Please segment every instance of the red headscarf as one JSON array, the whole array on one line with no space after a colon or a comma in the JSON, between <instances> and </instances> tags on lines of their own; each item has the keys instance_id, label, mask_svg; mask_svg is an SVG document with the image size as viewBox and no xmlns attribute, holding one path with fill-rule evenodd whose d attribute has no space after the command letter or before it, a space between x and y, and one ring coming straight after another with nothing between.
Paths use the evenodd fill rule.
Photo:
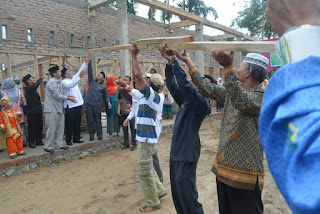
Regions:
<instances>
[{"instance_id":1,"label":"red headscarf","mask_svg":"<svg viewBox=\"0 0 320 214\"><path fill-rule=\"evenodd\" d=\"M107 77L107 83L106 81L107 91L108 95L111 96L117 91L118 87L119 86L113 85L113 81L117 78L113 76L109 76L111 77Z\"/></svg>"}]
</instances>

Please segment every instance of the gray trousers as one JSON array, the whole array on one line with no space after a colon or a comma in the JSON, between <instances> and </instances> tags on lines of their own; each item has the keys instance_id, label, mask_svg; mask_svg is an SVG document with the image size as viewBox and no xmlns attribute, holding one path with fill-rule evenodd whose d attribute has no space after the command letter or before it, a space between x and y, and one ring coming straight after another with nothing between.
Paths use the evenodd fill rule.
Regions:
<instances>
[{"instance_id":1,"label":"gray trousers","mask_svg":"<svg viewBox=\"0 0 320 214\"><path fill-rule=\"evenodd\" d=\"M94 138L94 132L96 129L97 133L97 136L102 138L102 131L101 114L101 108L97 108L97 107L87 104L86 107L86 113L87 123L89 131L89 134L90 138Z\"/></svg>"},{"instance_id":2,"label":"gray trousers","mask_svg":"<svg viewBox=\"0 0 320 214\"><path fill-rule=\"evenodd\" d=\"M46 136L46 138L44 144L44 149L58 149L62 147L63 145L63 139L65 123L65 117L64 113L60 113L54 112L56 113L45 113L45 123L47 127Z\"/></svg>"}]
</instances>

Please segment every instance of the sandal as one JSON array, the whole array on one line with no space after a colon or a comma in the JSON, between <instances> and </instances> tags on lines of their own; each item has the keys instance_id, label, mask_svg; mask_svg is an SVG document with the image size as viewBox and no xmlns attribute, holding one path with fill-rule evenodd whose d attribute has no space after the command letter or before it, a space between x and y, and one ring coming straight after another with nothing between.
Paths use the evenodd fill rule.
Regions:
<instances>
[{"instance_id":1,"label":"sandal","mask_svg":"<svg viewBox=\"0 0 320 214\"><path fill-rule=\"evenodd\" d=\"M140 212L149 212L157 210L161 208L161 204L157 205L153 207L146 205L144 205L141 209L140 207Z\"/></svg>"}]
</instances>

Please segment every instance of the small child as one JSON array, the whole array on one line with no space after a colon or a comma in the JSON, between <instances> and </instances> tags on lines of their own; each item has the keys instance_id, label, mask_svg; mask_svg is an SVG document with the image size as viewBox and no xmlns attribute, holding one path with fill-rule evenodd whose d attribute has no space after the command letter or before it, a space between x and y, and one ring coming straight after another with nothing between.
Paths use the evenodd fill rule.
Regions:
<instances>
[{"instance_id":1,"label":"small child","mask_svg":"<svg viewBox=\"0 0 320 214\"><path fill-rule=\"evenodd\" d=\"M7 145L8 153L11 159L15 159L17 155L25 155L23 148L22 131L20 127L19 122L22 118L22 113L12 109L12 104L8 96L6 94L0 101L0 105L4 106L4 111L3 109L0 113L0 128L6 138L7 142Z\"/></svg>"}]
</instances>

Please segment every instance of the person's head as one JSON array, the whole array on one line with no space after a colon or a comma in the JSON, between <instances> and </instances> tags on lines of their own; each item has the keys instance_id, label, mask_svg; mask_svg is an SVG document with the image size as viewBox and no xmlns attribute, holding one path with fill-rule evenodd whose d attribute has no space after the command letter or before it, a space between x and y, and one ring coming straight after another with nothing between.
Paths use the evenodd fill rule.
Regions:
<instances>
[{"instance_id":1,"label":"person's head","mask_svg":"<svg viewBox=\"0 0 320 214\"><path fill-rule=\"evenodd\" d=\"M207 74L204 75L206 81L209 83L217 84L217 82L211 75Z\"/></svg>"},{"instance_id":2,"label":"person's head","mask_svg":"<svg viewBox=\"0 0 320 214\"><path fill-rule=\"evenodd\" d=\"M68 69L67 68L63 68L61 72L61 75L63 79L65 78L72 79L73 75L71 71Z\"/></svg>"},{"instance_id":3,"label":"person's head","mask_svg":"<svg viewBox=\"0 0 320 214\"><path fill-rule=\"evenodd\" d=\"M103 82L106 77L104 72L102 71L98 73L96 77L96 80L99 82Z\"/></svg>"},{"instance_id":4,"label":"person's head","mask_svg":"<svg viewBox=\"0 0 320 214\"><path fill-rule=\"evenodd\" d=\"M30 74L26 74L28 75L24 76L22 81L27 85L31 85L35 83L36 82L34 76L33 78Z\"/></svg>"},{"instance_id":5,"label":"person's head","mask_svg":"<svg viewBox=\"0 0 320 214\"><path fill-rule=\"evenodd\" d=\"M11 89L15 87L15 83L14 78L6 78L3 82L3 90L5 91Z\"/></svg>"},{"instance_id":6,"label":"person's head","mask_svg":"<svg viewBox=\"0 0 320 214\"><path fill-rule=\"evenodd\" d=\"M164 81L163 77L159 74L152 74L150 78L150 86L157 92L158 92L160 88L164 85Z\"/></svg>"},{"instance_id":7,"label":"person's head","mask_svg":"<svg viewBox=\"0 0 320 214\"><path fill-rule=\"evenodd\" d=\"M265 12L265 13L269 20L272 27L281 37L284 33L288 30L296 26L307 25L305 24L314 25L320 25L320 0L304 0L306 1L298 0L267 0L268 5Z\"/></svg>"},{"instance_id":8,"label":"person's head","mask_svg":"<svg viewBox=\"0 0 320 214\"><path fill-rule=\"evenodd\" d=\"M217 83L222 84L222 78L219 77Z\"/></svg>"},{"instance_id":9,"label":"person's head","mask_svg":"<svg viewBox=\"0 0 320 214\"><path fill-rule=\"evenodd\" d=\"M129 85L131 84L131 77L129 76L125 76L124 79L124 80L128 86Z\"/></svg>"},{"instance_id":10,"label":"person's head","mask_svg":"<svg viewBox=\"0 0 320 214\"><path fill-rule=\"evenodd\" d=\"M12 104L9 97L7 96L9 95L5 95L0 101L0 105L4 106L6 109L11 109L12 108Z\"/></svg>"},{"instance_id":11,"label":"person's head","mask_svg":"<svg viewBox=\"0 0 320 214\"><path fill-rule=\"evenodd\" d=\"M239 80L243 85L245 87L249 87L256 84L261 83L267 78L267 71L266 71L269 60L265 57L259 54L251 53L249 53L241 63L239 69L237 70L237 74L239 78Z\"/></svg>"},{"instance_id":12,"label":"person's head","mask_svg":"<svg viewBox=\"0 0 320 214\"><path fill-rule=\"evenodd\" d=\"M52 78L53 77L57 79L60 79L61 77L61 71L60 71L58 66L55 66L53 67L48 70Z\"/></svg>"},{"instance_id":13,"label":"person's head","mask_svg":"<svg viewBox=\"0 0 320 214\"><path fill-rule=\"evenodd\" d=\"M150 74L154 74L157 73L156 69L151 69L150 72Z\"/></svg>"},{"instance_id":14,"label":"person's head","mask_svg":"<svg viewBox=\"0 0 320 214\"><path fill-rule=\"evenodd\" d=\"M112 76L108 76L110 77L107 77L107 82L106 83L107 87L113 86L116 85L116 81L117 81L116 77Z\"/></svg>"}]
</instances>

